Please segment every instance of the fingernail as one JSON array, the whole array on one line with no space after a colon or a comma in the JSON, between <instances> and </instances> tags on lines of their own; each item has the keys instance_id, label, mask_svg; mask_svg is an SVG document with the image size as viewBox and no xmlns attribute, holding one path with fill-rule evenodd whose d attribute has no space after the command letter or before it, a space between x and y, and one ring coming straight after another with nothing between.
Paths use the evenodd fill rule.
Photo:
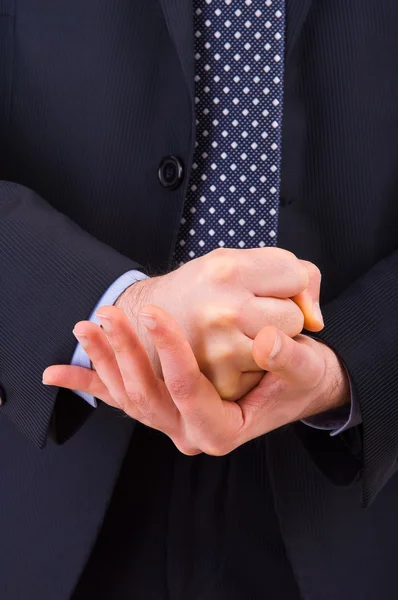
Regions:
<instances>
[{"instance_id":1,"label":"fingernail","mask_svg":"<svg viewBox=\"0 0 398 600\"><path fill-rule=\"evenodd\" d=\"M322 313L320 308L320 304L317 302L313 304L313 312L314 316L318 322L319 321L322 325L324 325L324 321Z\"/></svg>"},{"instance_id":2,"label":"fingernail","mask_svg":"<svg viewBox=\"0 0 398 600\"><path fill-rule=\"evenodd\" d=\"M86 348L88 345L88 338L86 335L77 333L73 330L73 333L76 338L83 348Z\"/></svg>"},{"instance_id":3,"label":"fingernail","mask_svg":"<svg viewBox=\"0 0 398 600\"><path fill-rule=\"evenodd\" d=\"M51 385L48 383L47 374L47 368L42 374L42 383L45 385Z\"/></svg>"},{"instance_id":4,"label":"fingernail","mask_svg":"<svg viewBox=\"0 0 398 600\"><path fill-rule=\"evenodd\" d=\"M100 323L104 330L109 332L112 328L112 322L111 318L106 315L104 315L100 313L96 313L96 315Z\"/></svg>"},{"instance_id":5,"label":"fingernail","mask_svg":"<svg viewBox=\"0 0 398 600\"><path fill-rule=\"evenodd\" d=\"M271 359L272 359L277 355L281 348L281 338L279 334L277 332L273 348L268 358Z\"/></svg>"},{"instance_id":6,"label":"fingernail","mask_svg":"<svg viewBox=\"0 0 398 600\"><path fill-rule=\"evenodd\" d=\"M143 313L139 313L139 315L142 321L147 328L152 330L156 328L157 324L157 322L156 317L150 314Z\"/></svg>"}]
</instances>

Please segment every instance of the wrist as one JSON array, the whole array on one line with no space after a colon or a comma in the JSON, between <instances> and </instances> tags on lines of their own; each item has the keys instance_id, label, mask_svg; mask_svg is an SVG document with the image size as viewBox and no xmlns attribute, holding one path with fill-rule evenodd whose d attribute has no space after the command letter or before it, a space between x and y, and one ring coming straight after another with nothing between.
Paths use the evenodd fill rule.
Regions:
<instances>
[{"instance_id":1,"label":"wrist","mask_svg":"<svg viewBox=\"0 0 398 600\"><path fill-rule=\"evenodd\" d=\"M135 314L138 314L139 308L149 301L150 290L153 286L154 279L149 278L137 281L125 289L115 302L115 306L122 310L130 317Z\"/></svg>"}]
</instances>

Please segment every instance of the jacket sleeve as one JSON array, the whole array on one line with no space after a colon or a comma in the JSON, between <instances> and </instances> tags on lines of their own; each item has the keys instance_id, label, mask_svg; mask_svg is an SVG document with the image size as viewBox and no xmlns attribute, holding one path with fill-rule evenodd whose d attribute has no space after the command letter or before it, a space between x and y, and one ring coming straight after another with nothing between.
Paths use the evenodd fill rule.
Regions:
<instances>
[{"instance_id":1,"label":"jacket sleeve","mask_svg":"<svg viewBox=\"0 0 398 600\"><path fill-rule=\"evenodd\" d=\"M54 411L58 389L42 385L42 372L49 365L70 363L76 344L72 331L76 322L89 317L93 308L106 289L123 273L141 267L132 261L89 235L64 215L58 212L31 190L11 182L0 182L0 385L3 389L4 402L0 412L14 423L17 428L39 447L44 447L49 433L61 442L85 420L91 409L79 398L73 399L74 394L67 392L59 393L59 410Z\"/></svg>"},{"instance_id":2,"label":"jacket sleeve","mask_svg":"<svg viewBox=\"0 0 398 600\"><path fill-rule=\"evenodd\" d=\"M348 371L354 391L358 398L362 415L362 425L347 431L333 439L319 432L309 432L298 426L297 430L318 466L336 483L344 485L362 477L362 502L365 507L369 506L376 496L396 470L398 453L398 251L378 263L367 273L354 283L340 296L322 308L325 319L325 329L316 336L330 346L342 360Z\"/></svg>"}]
</instances>

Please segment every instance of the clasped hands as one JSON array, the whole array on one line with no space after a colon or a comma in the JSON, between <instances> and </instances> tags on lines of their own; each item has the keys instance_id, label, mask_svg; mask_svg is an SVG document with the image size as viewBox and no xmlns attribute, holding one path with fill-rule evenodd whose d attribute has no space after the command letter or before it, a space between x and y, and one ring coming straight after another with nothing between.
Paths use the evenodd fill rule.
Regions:
<instances>
[{"instance_id":1,"label":"clasped hands","mask_svg":"<svg viewBox=\"0 0 398 600\"><path fill-rule=\"evenodd\" d=\"M309 331L318 331L324 327L319 306L320 272L313 264L298 260L292 253L276 248L260 248L248 250L219 249L192 261L169 274L133 284L119 299L116 306L99 308L97 315L102 327L90 322L79 322L73 332L92 360L93 370L67 365L50 366L43 374L43 383L89 393L146 425L164 432L184 454L193 455L203 452L212 455L224 455L246 442L284 425L343 405L349 401L349 385L345 371L338 358L329 347L301 333L304 327Z\"/></svg>"}]
</instances>

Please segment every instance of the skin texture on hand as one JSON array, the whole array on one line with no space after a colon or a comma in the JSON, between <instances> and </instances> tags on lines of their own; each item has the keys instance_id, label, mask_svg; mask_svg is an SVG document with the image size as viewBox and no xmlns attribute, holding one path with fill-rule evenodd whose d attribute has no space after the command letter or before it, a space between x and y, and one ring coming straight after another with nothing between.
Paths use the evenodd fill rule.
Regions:
<instances>
[{"instance_id":1,"label":"skin texture on hand","mask_svg":"<svg viewBox=\"0 0 398 600\"><path fill-rule=\"evenodd\" d=\"M160 374L160 367L153 343L137 318L141 306L146 302L161 307L178 322L191 346L202 372L214 385L223 399L238 400L261 380L262 371L253 358L252 349L253 339L264 326L273 325L292 338L302 331L305 321L308 331L318 331L323 327L322 316L314 312L319 304L320 273L316 266L300 260L291 253L277 248L259 248L248 250L219 249L192 261L165 276L144 280L133 285L121 296L116 305L124 311L133 324L150 357L156 373Z\"/></svg>"},{"instance_id":2,"label":"skin texture on hand","mask_svg":"<svg viewBox=\"0 0 398 600\"><path fill-rule=\"evenodd\" d=\"M341 406L349 401L349 386L345 370L332 350L323 344L302 335L292 339L274 326L267 326L258 333L253 344L253 355L260 368L266 370L258 385L237 402L230 402L222 399L213 385L201 371L190 344L179 324L163 310L154 306L147 306L142 309L140 317L158 353L163 375L163 380L155 374L150 360L131 323L123 312L115 307L103 307L97 313L103 329L90 322L81 322L75 328L74 333L87 352L96 369L92 371L80 367L58 366L47 368L43 375L43 383L80 390L94 395L110 405L119 408L131 417L168 435L181 452L191 455L203 452L212 455L226 454L248 441L291 422Z\"/></svg>"}]
</instances>

